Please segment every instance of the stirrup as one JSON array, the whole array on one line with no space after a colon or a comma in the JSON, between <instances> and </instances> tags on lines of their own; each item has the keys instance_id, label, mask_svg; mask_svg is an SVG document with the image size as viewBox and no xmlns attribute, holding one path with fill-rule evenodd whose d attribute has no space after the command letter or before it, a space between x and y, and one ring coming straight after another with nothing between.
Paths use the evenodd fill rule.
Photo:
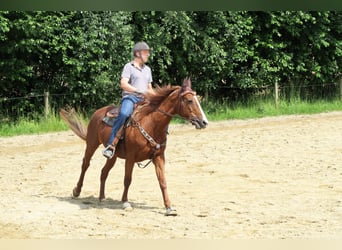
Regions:
<instances>
[{"instance_id":1,"label":"stirrup","mask_svg":"<svg viewBox=\"0 0 342 250\"><path fill-rule=\"evenodd\" d=\"M104 156L109 159L112 159L115 153L115 147L112 145L108 145L102 152L103 156Z\"/></svg>"}]
</instances>

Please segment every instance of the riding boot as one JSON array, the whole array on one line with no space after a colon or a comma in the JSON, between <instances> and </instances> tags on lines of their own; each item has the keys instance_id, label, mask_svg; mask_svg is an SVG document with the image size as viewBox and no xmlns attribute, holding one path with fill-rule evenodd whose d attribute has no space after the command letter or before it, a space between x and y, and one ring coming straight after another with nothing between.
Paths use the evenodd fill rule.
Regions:
<instances>
[{"instance_id":1,"label":"riding boot","mask_svg":"<svg viewBox=\"0 0 342 250\"><path fill-rule=\"evenodd\" d=\"M114 156L116 148L116 147L118 143L121 138L124 126L122 126L119 130L114 138L113 143L107 146L102 152L102 153L105 157L110 159Z\"/></svg>"}]
</instances>

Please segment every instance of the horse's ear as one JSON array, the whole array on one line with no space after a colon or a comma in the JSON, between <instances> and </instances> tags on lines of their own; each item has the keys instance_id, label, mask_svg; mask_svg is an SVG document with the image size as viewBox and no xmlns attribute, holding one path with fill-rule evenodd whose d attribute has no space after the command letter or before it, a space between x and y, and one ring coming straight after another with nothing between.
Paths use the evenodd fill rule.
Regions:
<instances>
[{"instance_id":1,"label":"horse's ear","mask_svg":"<svg viewBox=\"0 0 342 250\"><path fill-rule=\"evenodd\" d=\"M190 77L186 77L183 81L183 87L182 85L183 89L185 89L190 88L191 90L191 81Z\"/></svg>"}]
</instances>

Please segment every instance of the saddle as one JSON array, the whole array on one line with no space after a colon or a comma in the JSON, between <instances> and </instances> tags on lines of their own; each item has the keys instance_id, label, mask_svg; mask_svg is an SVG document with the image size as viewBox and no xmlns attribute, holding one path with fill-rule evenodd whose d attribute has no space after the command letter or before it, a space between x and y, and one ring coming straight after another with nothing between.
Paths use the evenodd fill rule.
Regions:
<instances>
[{"instance_id":1,"label":"saddle","mask_svg":"<svg viewBox=\"0 0 342 250\"><path fill-rule=\"evenodd\" d=\"M102 120L104 123L111 127L113 127L115 120L116 117L118 117L120 109L120 106L116 107L114 107L108 111Z\"/></svg>"},{"instance_id":2,"label":"saddle","mask_svg":"<svg viewBox=\"0 0 342 250\"><path fill-rule=\"evenodd\" d=\"M120 110L121 106L121 105L119 106L113 106L106 114L102 120L105 124L111 127L113 127L115 120L119 115ZM144 102L145 101L134 104L133 114L136 109L140 106L141 106L146 103ZM125 124L126 124L125 128L129 122L130 118L128 118Z\"/></svg>"}]
</instances>

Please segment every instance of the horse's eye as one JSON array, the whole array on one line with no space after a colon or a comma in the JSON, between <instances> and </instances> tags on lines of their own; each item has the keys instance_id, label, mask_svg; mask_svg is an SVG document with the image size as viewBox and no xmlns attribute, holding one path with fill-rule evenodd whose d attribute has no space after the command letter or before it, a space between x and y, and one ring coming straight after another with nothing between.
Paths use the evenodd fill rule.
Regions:
<instances>
[{"instance_id":1,"label":"horse's eye","mask_svg":"<svg viewBox=\"0 0 342 250\"><path fill-rule=\"evenodd\" d=\"M193 102L193 100L192 99L188 99L186 100L187 104L192 104Z\"/></svg>"}]
</instances>

